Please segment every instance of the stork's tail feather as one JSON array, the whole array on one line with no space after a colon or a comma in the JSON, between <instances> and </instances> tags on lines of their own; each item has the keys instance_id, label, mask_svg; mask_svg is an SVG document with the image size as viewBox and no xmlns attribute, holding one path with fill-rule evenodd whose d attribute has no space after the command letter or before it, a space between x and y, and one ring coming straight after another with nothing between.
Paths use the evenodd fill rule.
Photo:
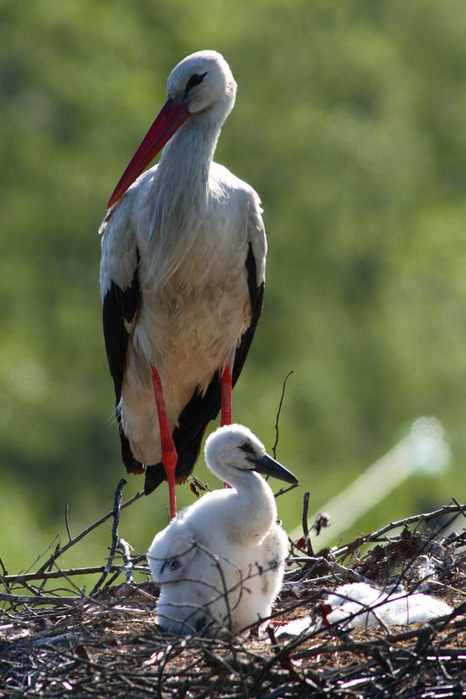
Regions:
<instances>
[{"instance_id":1,"label":"stork's tail feather","mask_svg":"<svg viewBox=\"0 0 466 699\"><path fill-rule=\"evenodd\" d=\"M144 494L148 495L154 491L166 478L164 468L162 463L147 466L145 471Z\"/></svg>"}]
</instances>

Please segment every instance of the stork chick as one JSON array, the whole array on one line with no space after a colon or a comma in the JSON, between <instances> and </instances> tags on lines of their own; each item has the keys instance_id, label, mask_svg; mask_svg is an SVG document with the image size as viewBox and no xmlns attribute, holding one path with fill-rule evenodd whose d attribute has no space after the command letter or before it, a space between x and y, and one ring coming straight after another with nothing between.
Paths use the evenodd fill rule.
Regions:
<instances>
[{"instance_id":1,"label":"stork chick","mask_svg":"<svg viewBox=\"0 0 466 699\"><path fill-rule=\"evenodd\" d=\"M444 601L423 593L418 592L408 593L402 588L390 592L386 592L363 582L356 583L348 583L337 588L326 600L326 606L332 610L326 615L326 621L331 624L337 622L343 621L345 627L352 626L368 626L391 625L407 626L414 623L421 623L452 613L452 608Z\"/></svg>"},{"instance_id":2,"label":"stork chick","mask_svg":"<svg viewBox=\"0 0 466 699\"><path fill-rule=\"evenodd\" d=\"M168 632L186 634L209 631L224 626L231 631L239 631L270 615L273 603L281 587L288 548L287 534L277 522L277 509L271 488L259 474L266 474L292 484L299 483L294 475L267 454L263 445L248 428L240 425L219 427L206 441L205 456L208 468L218 477L231 485L231 489L216 490L206 494L194 504L180 512L166 528L155 536L147 556L153 578L160 586L157 614L159 625Z\"/></svg>"}]
</instances>

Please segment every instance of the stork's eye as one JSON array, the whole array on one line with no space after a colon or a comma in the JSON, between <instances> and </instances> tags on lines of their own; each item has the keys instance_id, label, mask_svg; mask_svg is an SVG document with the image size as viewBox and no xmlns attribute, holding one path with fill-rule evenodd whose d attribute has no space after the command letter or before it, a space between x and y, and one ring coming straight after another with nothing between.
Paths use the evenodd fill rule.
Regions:
<instances>
[{"instance_id":1,"label":"stork's eye","mask_svg":"<svg viewBox=\"0 0 466 699\"><path fill-rule=\"evenodd\" d=\"M206 72L202 74L193 74L190 78L186 86L185 90L185 94L187 94L191 89L193 87L200 84L203 80L207 72Z\"/></svg>"},{"instance_id":2,"label":"stork's eye","mask_svg":"<svg viewBox=\"0 0 466 699\"><path fill-rule=\"evenodd\" d=\"M239 446L242 451L249 455L254 456L256 453L253 447L252 447L250 443L246 442Z\"/></svg>"}]
</instances>

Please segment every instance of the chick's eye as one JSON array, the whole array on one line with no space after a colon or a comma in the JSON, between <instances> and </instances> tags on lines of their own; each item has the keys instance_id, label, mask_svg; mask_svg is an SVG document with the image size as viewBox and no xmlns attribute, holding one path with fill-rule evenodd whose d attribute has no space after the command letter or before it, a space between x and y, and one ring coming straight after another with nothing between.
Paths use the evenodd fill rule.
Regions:
<instances>
[{"instance_id":1,"label":"chick's eye","mask_svg":"<svg viewBox=\"0 0 466 699\"><path fill-rule=\"evenodd\" d=\"M247 454L252 456L255 455L255 452L253 448L250 444L246 442L241 445L240 444L240 449Z\"/></svg>"},{"instance_id":2,"label":"chick's eye","mask_svg":"<svg viewBox=\"0 0 466 699\"><path fill-rule=\"evenodd\" d=\"M186 86L185 90L185 94L187 94L191 89L193 87L200 84L203 80L207 72L206 72L202 74L193 74L190 78Z\"/></svg>"}]
</instances>

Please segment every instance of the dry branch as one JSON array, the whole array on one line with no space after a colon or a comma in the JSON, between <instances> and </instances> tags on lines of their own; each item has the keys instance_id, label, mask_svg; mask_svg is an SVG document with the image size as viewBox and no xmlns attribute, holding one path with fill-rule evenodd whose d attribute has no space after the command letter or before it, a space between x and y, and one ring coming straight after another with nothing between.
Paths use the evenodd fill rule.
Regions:
<instances>
[{"instance_id":1,"label":"dry branch","mask_svg":"<svg viewBox=\"0 0 466 699\"><path fill-rule=\"evenodd\" d=\"M285 395L286 387L287 382L289 377L294 373L292 369L285 377L283 381L282 387L281 394L276 415L275 424L275 441L272 450L273 457L276 459L276 455L279 439L279 423Z\"/></svg>"}]
</instances>

